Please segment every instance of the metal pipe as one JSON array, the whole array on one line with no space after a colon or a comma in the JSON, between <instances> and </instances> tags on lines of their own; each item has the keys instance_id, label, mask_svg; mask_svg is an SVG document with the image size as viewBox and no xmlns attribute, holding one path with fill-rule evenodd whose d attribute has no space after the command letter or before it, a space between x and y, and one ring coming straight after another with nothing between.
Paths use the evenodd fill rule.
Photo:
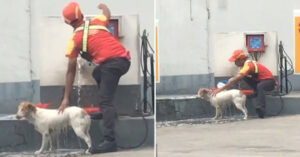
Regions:
<instances>
[{"instance_id":1,"label":"metal pipe","mask_svg":"<svg viewBox=\"0 0 300 157\"><path fill-rule=\"evenodd\" d=\"M154 110L155 98L154 100L155 96L154 85L155 84L154 79L154 59L152 54L150 58L151 64L151 86L152 100L152 109L153 115L155 111Z\"/></svg>"},{"instance_id":2,"label":"metal pipe","mask_svg":"<svg viewBox=\"0 0 300 157\"><path fill-rule=\"evenodd\" d=\"M147 76L147 69L148 71L147 60L148 48L147 41L146 30L144 30L142 38L143 54L143 63L144 67L143 72L144 79L143 88L143 97L144 97L143 102L144 106L143 109L144 113L147 113L147 90L148 86L147 81L148 83Z\"/></svg>"},{"instance_id":3,"label":"metal pipe","mask_svg":"<svg viewBox=\"0 0 300 157\"><path fill-rule=\"evenodd\" d=\"M279 46L279 50L280 64L280 93L284 92L283 91L283 49L282 42L281 40Z\"/></svg>"},{"instance_id":4,"label":"metal pipe","mask_svg":"<svg viewBox=\"0 0 300 157\"><path fill-rule=\"evenodd\" d=\"M287 71L287 61L286 57L284 57L285 65L285 82L286 90L286 94L288 94L288 79L287 76L288 78Z\"/></svg>"}]
</instances>

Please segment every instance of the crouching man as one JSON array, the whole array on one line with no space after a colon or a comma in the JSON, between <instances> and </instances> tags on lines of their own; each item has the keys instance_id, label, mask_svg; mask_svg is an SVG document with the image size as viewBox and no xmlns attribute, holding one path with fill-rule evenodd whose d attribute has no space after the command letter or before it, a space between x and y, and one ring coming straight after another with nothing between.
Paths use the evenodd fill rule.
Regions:
<instances>
[{"instance_id":1,"label":"crouching man","mask_svg":"<svg viewBox=\"0 0 300 157\"><path fill-rule=\"evenodd\" d=\"M257 97L257 101L256 110L257 113L259 118L264 118L265 112L266 103L265 102L265 91L269 91L273 90L275 86L275 82L276 82L272 73L264 66L256 61L248 60L248 57L244 54L243 50L235 50L232 55L229 59L230 62L234 62L236 66L240 67L241 68L238 74L235 76L229 79L228 83L222 87L214 91L213 94L214 95L228 88L232 85L236 83L241 80L243 80L254 90L254 94L247 96L250 97Z\"/></svg>"}]
</instances>

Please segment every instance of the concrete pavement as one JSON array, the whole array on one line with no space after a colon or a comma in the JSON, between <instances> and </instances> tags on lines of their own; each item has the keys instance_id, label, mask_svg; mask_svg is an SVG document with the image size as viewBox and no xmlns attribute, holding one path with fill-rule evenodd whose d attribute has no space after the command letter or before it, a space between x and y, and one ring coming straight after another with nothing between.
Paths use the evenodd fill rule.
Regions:
<instances>
[{"instance_id":1,"label":"concrete pavement","mask_svg":"<svg viewBox=\"0 0 300 157\"><path fill-rule=\"evenodd\" d=\"M244 121L227 122L223 123L195 124L182 124L175 126L170 126L166 127L164 126L158 127L156 133L158 157L235 157L284 157L288 156L295 157L300 157L300 115L292 115L294 116L276 117L261 119L256 119L256 118Z\"/></svg>"},{"instance_id":2,"label":"concrete pavement","mask_svg":"<svg viewBox=\"0 0 300 157\"><path fill-rule=\"evenodd\" d=\"M154 149L150 147L145 147L147 148L141 148L129 150L122 150L117 152L111 153L99 154L91 155L83 156L86 157L154 157Z\"/></svg>"},{"instance_id":3,"label":"concrete pavement","mask_svg":"<svg viewBox=\"0 0 300 157\"><path fill-rule=\"evenodd\" d=\"M100 154L88 155L84 154L84 150L82 149L61 149L55 151L57 152L38 154L40 155L34 155L34 152L0 152L0 157L34 157L32 156L39 157L154 157L154 151L153 147L139 147L141 148L122 150L118 150L118 152L108 153Z\"/></svg>"}]
</instances>

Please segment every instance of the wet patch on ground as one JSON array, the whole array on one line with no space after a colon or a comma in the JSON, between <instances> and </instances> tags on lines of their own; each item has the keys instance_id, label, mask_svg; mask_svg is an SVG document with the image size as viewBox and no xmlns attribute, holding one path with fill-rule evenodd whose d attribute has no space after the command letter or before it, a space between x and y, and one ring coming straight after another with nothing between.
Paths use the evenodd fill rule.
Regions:
<instances>
[{"instance_id":1,"label":"wet patch on ground","mask_svg":"<svg viewBox=\"0 0 300 157\"><path fill-rule=\"evenodd\" d=\"M163 127L177 126L192 125L210 124L222 124L227 123L240 121L244 121L243 116L241 115L236 115L232 116L225 117L222 119L204 118L187 119L183 120L173 121L168 121L158 122L156 123L156 127L160 128ZM248 121L250 119L256 118L257 117L248 117Z\"/></svg>"},{"instance_id":2,"label":"wet patch on ground","mask_svg":"<svg viewBox=\"0 0 300 157\"><path fill-rule=\"evenodd\" d=\"M85 150L81 149L58 149L52 152L46 152L42 154L35 155L34 152L2 152L0 153L0 157L78 157L84 155Z\"/></svg>"}]
</instances>

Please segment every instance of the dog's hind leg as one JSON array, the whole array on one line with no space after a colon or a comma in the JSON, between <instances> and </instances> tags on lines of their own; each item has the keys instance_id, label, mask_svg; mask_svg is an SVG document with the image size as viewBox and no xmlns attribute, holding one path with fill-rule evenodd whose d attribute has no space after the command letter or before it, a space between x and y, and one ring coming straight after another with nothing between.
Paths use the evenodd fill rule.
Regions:
<instances>
[{"instance_id":1,"label":"dog's hind leg","mask_svg":"<svg viewBox=\"0 0 300 157\"><path fill-rule=\"evenodd\" d=\"M244 118L242 118L246 120L248 116L248 112L245 104L245 102L246 104L245 99L241 98L242 99L238 99L234 101L235 106L240 110L243 112L244 116Z\"/></svg>"},{"instance_id":2,"label":"dog's hind leg","mask_svg":"<svg viewBox=\"0 0 300 157\"><path fill-rule=\"evenodd\" d=\"M88 153L89 147L90 149L92 144L91 139L89 133L88 133L90 125L90 119L79 119L81 120L73 121L72 120L71 125L74 131L77 136L84 140L88 147L87 151L85 152Z\"/></svg>"},{"instance_id":3,"label":"dog's hind leg","mask_svg":"<svg viewBox=\"0 0 300 157\"><path fill-rule=\"evenodd\" d=\"M91 149L91 139L89 134L86 134L84 129L82 128L73 128L76 135L82 139L84 140L88 147L87 151L86 152L87 154L90 147Z\"/></svg>"},{"instance_id":4,"label":"dog's hind leg","mask_svg":"<svg viewBox=\"0 0 300 157\"><path fill-rule=\"evenodd\" d=\"M246 120L248 117L248 112L246 107L244 106L243 112L244 114L244 118L242 118Z\"/></svg>"}]
</instances>

